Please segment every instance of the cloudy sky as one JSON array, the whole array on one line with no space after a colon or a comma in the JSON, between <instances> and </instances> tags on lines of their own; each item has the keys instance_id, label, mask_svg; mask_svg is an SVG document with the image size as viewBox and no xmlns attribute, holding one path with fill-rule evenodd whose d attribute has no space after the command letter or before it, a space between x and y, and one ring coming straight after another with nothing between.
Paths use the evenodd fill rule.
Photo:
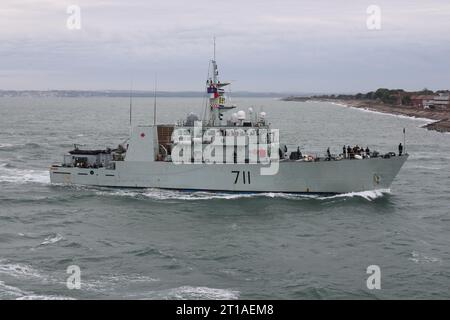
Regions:
<instances>
[{"instance_id":1,"label":"cloudy sky","mask_svg":"<svg viewBox=\"0 0 450 320\"><path fill-rule=\"evenodd\" d=\"M286 0L95 0L0 0L0 89L75 89L80 90L127 89L132 78L136 89L152 90L155 72L159 79L159 89L167 91L202 90L213 49L213 36L217 36L217 58L223 80L234 80L233 90L292 92L346 92L367 91L380 87L415 89L450 89L450 0L353 0L314 1ZM81 30L67 29L68 5L78 5L81 10ZM367 25L369 5L377 5L381 10L381 30L369 30Z\"/></svg>"}]
</instances>

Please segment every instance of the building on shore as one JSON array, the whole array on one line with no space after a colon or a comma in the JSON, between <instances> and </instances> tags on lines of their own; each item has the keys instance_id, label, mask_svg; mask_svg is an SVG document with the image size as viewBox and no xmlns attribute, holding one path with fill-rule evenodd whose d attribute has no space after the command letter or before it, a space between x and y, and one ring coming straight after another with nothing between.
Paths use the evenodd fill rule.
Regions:
<instances>
[{"instance_id":1,"label":"building on shore","mask_svg":"<svg viewBox=\"0 0 450 320\"><path fill-rule=\"evenodd\" d=\"M418 108L433 109L450 109L450 95L447 93L441 93L437 95L422 95L412 96L411 98L411 102L413 106Z\"/></svg>"},{"instance_id":2,"label":"building on shore","mask_svg":"<svg viewBox=\"0 0 450 320\"><path fill-rule=\"evenodd\" d=\"M441 93L440 94L433 97L433 99L424 101L424 108L439 109L449 109L450 107L450 94Z\"/></svg>"},{"instance_id":3,"label":"building on shore","mask_svg":"<svg viewBox=\"0 0 450 320\"><path fill-rule=\"evenodd\" d=\"M425 106L425 102L428 101L432 100L434 97L433 95L413 95L411 98L411 104L415 107L420 108L424 108Z\"/></svg>"}]
</instances>

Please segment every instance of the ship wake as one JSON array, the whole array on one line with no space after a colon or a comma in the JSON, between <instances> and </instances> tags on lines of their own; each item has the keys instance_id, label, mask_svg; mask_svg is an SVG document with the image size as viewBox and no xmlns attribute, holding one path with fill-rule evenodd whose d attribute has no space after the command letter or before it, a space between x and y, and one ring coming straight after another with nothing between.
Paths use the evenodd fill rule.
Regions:
<instances>
[{"instance_id":1,"label":"ship wake","mask_svg":"<svg viewBox=\"0 0 450 320\"><path fill-rule=\"evenodd\" d=\"M183 200L190 201L213 200L234 200L241 199L264 198L278 199L295 200L326 200L340 198L361 198L368 201L372 201L376 199L381 198L390 193L390 189L383 189L370 191L354 192L342 194L327 195L317 194L289 193L276 193L272 192L254 193L237 193L223 192L201 191L185 191L158 189L151 188L142 191L126 190L108 190L96 191L96 194L101 196L128 197L140 199L165 200Z\"/></svg>"},{"instance_id":2,"label":"ship wake","mask_svg":"<svg viewBox=\"0 0 450 320\"><path fill-rule=\"evenodd\" d=\"M7 163L2 163L0 166L0 183L4 182L9 183L37 183L46 184L50 183L50 180L48 171L44 171L25 169L18 169L13 167Z\"/></svg>"}]
</instances>

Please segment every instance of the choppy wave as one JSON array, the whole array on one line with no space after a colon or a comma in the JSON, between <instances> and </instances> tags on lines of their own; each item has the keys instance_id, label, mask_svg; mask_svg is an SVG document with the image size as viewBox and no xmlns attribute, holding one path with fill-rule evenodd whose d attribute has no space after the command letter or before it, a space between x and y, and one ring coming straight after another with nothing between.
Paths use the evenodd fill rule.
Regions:
<instances>
[{"instance_id":1,"label":"choppy wave","mask_svg":"<svg viewBox=\"0 0 450 320\"><path fill-rule=\"evenodd\" d=\"M42 274L30 266L22 264L8 263L4 263L4 261L0 259L0 274L2 274L13 277L18 278L36 278L41 279L45 278Z\"/></svg>"},{"instance_id":2,"label":"choppy wave","mask_svg":"<svg viewBox=\"0 0 450 320\"><path fill-rule=\"evenodd\" d=\"M47 245L56 243L64 239L62 235L58 234L54 234L45 238L45 240L40 244L43 245Z\"/></svg>"},{"instance_id":3,"label":"choppy wave","mask_svg":"<svg viewBox=\"0 0 450 320\"><path fill-rule=\"evenodd\" d=\"M43 274L31 266L19 263L10 263L4 260L0 260L0 274L2 278L8 277L15 278L20 281L44 283L62 283L59 281L49 276ZM5 299L30 300L61 300L74 299L69 297L49 294L51 295L38 293L7 284L3 278L0 283L0 298Z\"/></svg>"},{"instance_id":4,"label":"choppy wave","mask_svg":"<svg viewBox=\"0 0 450 320\"><path fill-rule=\"evenodd\" d=\"M110 292L114 292L124 288L124 287L129 285L138 283L143 284L149 284L160 281L160 279L142 275L130 274L132 275L117 275L99 276L94 280L84 279L81 284L81 288L88 291L100 293L104 294Z\"/></svg>"},{"instance_id":5,"label":"choppy wave","mask_svg":"<svg viewBox=\"0 0 450 320\"><path fill-rule=\"evenodd\" d=\"M0 143L0 151L14 151L24 149L32 149L39 148L42 146L36 143L21 143L17 144L5 143Z\"/></svg>"},{"instance_id":6,"label":"choppy wave","mask_svg":"<svg viewBox=\"0 0 450 320\"><path fill-rule=\"evenodd\" d=\"M413 251L410 258L407 259L413 262L419 264L426 263L439 263L443 261L440 258L428 256L419 252L415 251Z\"/></svg>"},{"instance_id":7,"label":"choppy wave","mask_svg":"<svg viewBox=\"0 0 450 320\"><path fill-rule=\"evenodd\" d=\"M15 145L8 143L0 143L0 150L3 150L8 151L15 150L13 149Z\"/></svg>"},{"instance_id":8,"label":"choppy wave","mask_svg":"<svg viewBox=\"0 0 450 320\"><path fill-rule=\"evenodd\" d=\"M28 300L74 300L73 298L69 297L62 296L48 295L37 294L31 291L23 290L17 287L6 284L4 281L0 281L0 298L5 299Z\"/></svg>"},{"instance_id":9,"label":"choppy wave","mask_svg":"<svg viewBox=\"0 0 450 320\"><path fill-rule=\"evenodd\" d=\"M7 284L3 281L0 281L0 298L5 299L19 299L29 294L30 293L25 291L18 288Z\"/></svg>"},{"instance_id":10,"label":"choppy wave","mask_svg":"<svg viewBox=\"0 0 450 320\"><path fill-rule=\"evenodd\" d=\"M129 283L150 282L156 282L160 281L160 279L143 275L138 275L134 274L136 275L111 275L106 277L107 280L111 282L119 282L117 283L123 282Z\"/></svg>"},{"instance_id":11,"label":"choppy wave","mask_svg":"<svg viewBox=\"0 0 450 320\"><path fill-rule=\"evenodd\" d=\"M8 162L9 163L0 163L0 167L10 169L14 169L15 167L13 164Z\"/></svg>"},{"instance_id":12,"label":"choppy wave","mask_svg":"<svg viewBox=\"0 0 450 320\"><path fill-rule=\"evenodd\" d=\"M24 283L43 283L57 285L63 288L66 284L65 279L60 279L49 274L45 274L28 265L9 262L5 260L0 260L0 277L3 281L0 281L0 299L37 300L59 300L74 299L70 297L50 294L51 295L21 289L15 286L7 284L4 279L13 278ZM83 279L81 286L82 290L105 294L113 293L130 284L145 284L159 282L159 278L136 274L114 274L96 277L94 280L87 279ZM54 238L49 238L51 243Z\"/></svg>"},{"instance_id":13,"label":"choppy wave","mask_svg":"<svg viewBox=\"0 0 450 320\"><path fill-rule=\"evenodd\" d=\"M206 287L184 286L180 287L154 291L138 292L130 292L125 296L140 299L153 299L176 300L186 300L190 299L195 300L235 300L239 299L240 293L239 291L230 289L222 289ZM152 283L161 280L143 276L136 277L132 276L113 276L109 277L100 277L100 279L93 281L88 281L84 280L82 283L82 289L88 291L106 294L112 293L117 294L117 290L119 287L123 289L127 285L134 282Z\"/></svg>"},{"instance_id":14,"label":"choppy wave","mask_svg":"<svg viewBox=\"0 0 450 320\"><path fill-rule=\"evenodd\" d=\"M441 166L426 166L418 165L416 166L411 166L408 168L413 169L431 170L441 170L445 168Z\"/></svg>"}]
</instances>

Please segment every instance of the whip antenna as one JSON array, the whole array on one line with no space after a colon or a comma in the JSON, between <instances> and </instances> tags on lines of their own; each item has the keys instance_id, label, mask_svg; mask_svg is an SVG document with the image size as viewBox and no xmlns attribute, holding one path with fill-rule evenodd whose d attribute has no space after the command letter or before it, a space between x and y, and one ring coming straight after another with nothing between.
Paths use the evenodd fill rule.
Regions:
<instances>
[{"instance_id":1,"label":"whip antenna","mask_svg":"<svg viewBox=\"0 0 450 320\"><path fill-rule=\"evenodd\" d=\"M407 129L403 128L403 138L404 142L403 140L404 144L404 153L407 154L406 145L406 130Z\"/></svg>"},{"instance_id":2,"label":"whip antenna","mask_svg":"<svg viewBox=\"0 0 450 320\"><path fill-rule=\"evenodd\" d=\"M133 81L131 80L130 88L129 101L129 119L130 133L132 130L132 107L133 89Z\"/></svg>"},{"instance_id":3,"label":"whip antenna","mask_svg":"<svg viewBox=\"0 0 450 320\"><path fill-rule=\"evenodd\" d=\"M154 107L153 124L156 125L156 121L157 107L157 74L155 74L154 92Z\"/></svg>"}]
</instances>

